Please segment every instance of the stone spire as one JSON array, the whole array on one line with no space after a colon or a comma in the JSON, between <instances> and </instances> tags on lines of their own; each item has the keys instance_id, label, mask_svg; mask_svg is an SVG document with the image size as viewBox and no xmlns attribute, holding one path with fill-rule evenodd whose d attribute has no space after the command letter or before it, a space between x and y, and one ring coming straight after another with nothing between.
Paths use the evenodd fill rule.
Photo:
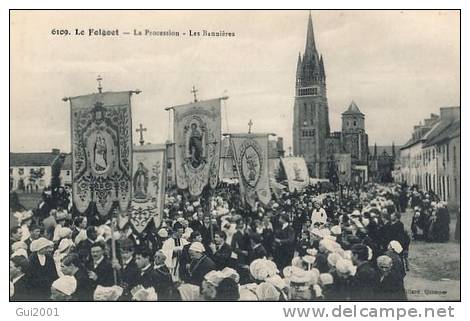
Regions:
<instances>
[{"instance_id":1,"label":"stone spire","mask_svg":"<svg viewBox=\"0 0 470 321\"><path fill-rule=\"evenodd\" d=\"M308 23L307 34L305 52L305 57L313 57L313 56L316 51L315 41L314 37L313 24L311 14L311 12L309 12L309 18Z\"/></svg>"}]
</instances>

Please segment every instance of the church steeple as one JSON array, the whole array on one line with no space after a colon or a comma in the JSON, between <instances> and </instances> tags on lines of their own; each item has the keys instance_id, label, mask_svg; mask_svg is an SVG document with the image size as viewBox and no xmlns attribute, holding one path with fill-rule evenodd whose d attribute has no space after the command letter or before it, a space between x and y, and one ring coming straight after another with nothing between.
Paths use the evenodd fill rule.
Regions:
<instances>
[{"instance_id":1,"label":"church steeple","mask_svg":"<svg viewBox=\"0 0 470 321\"><path fill-rule=\"evenodd\" d=\"M305 52L305 58L309 58L313 57L316 52L315 40L314 35L312 18L311 16L311 12L309 12L309 17L308 21L307 34Z\"/></svg>"}]
</instances>

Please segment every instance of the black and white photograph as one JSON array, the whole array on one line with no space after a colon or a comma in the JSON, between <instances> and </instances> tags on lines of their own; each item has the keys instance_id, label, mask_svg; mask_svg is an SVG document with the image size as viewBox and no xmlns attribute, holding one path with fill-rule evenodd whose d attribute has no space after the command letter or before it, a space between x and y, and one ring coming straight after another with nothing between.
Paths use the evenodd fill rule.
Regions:
<instances>
[{"instance_id":1,"label":"black and white photograph","mask_svg":"<svg viewBox=\"0 0 470 321\"><path fill-rule=\"evenodd\" d=\"M95 301L230 301L311 302L406 301L461 301L461 32L461 10L304 10L10 10L9 201L9 302L40 302Z\"/></svg>"}]
</instances>

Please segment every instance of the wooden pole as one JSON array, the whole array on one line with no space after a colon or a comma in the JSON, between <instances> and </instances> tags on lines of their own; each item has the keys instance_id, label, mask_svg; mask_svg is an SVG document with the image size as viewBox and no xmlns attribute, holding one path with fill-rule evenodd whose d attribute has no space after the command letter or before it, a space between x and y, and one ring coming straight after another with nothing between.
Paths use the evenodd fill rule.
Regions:
<instances>
[{"instance_id":1,"label":"wooden pole","mask_svg":"<svg viewBox=\"0 0 470 321\"><path fill-rule=\"evenodd\" d=\"M117 260L116 253L116 244L115 240L114 235L117 219L116 215L118 209L119 208L115 207L111 221L111 244L112 258L112 262L114 262ZM113 266L113 271L114 285L118 285L117 271Z\"/></svg>"}]
</instances>

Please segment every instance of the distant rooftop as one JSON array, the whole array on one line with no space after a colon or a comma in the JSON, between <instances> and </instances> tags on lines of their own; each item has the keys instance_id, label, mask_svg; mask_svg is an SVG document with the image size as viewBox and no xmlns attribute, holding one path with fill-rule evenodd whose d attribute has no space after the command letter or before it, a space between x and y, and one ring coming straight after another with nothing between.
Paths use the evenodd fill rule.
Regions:
<instances>
[{"instance_id":1,"label":"distant rooftop","mask_svg":"<svg viewBox=\"0 0 470 321\"><path fill-rule=\"evenodd\" d=\"M10 167L33 166L51 166L55 160L60 154L60 150L54 149L50 152L40 152L18 153L10 153Z\"/></svg>"}]
</instances>

